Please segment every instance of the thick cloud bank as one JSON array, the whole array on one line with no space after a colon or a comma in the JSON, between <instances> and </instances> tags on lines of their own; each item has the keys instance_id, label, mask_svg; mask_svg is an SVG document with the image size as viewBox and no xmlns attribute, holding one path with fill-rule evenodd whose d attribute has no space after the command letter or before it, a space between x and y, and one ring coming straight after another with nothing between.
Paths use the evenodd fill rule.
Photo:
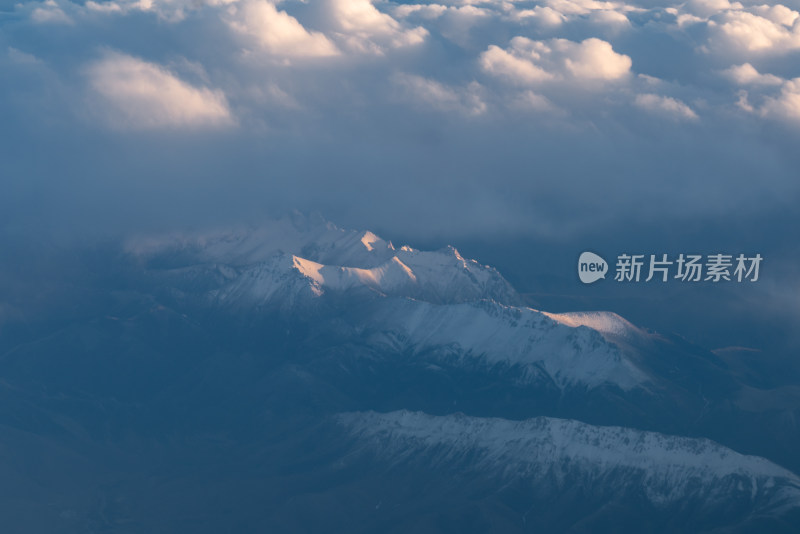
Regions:
<instances>
[{"instance_id":1,"label":"thick cloud bank","mask_svg":"<svg viewBox=\"0 0 800 534\"><path fill-rule=\"evenodd\" d=\"M15 230L43 227L103 230L140 225L207 225L219 220L253 219L279 209L319 210L343 224L374 226L413 235L536 235L560 238L599 228L630 228L631 220L689 230L704 220L739 222L787 215L798 194L796 144L800 129L800 17L795 7L706 0L657 4L585 0L398 2L363 0L206 0L47 1L7 4L0 13L0 107L3 141L2 224Z\"/></svg>"}]
</instances>

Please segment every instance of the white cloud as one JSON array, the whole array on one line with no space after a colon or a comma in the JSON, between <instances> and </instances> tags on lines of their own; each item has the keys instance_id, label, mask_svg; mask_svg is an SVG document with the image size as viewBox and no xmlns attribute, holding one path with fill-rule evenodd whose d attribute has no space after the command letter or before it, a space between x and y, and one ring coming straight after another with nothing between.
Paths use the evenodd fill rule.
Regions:
<instances>
[{"instance_id":1,"label":"white cloud","mask_svg":"<svg viewBox=\"0 0 800 534\"><path fill-rule=\"evenodd\" d=\"M750 85L750 91L739 90L737 105L740 109L764 118L780 121L800 124L800 78L796 78L787 80L770 74L761 74L748 64L737 66L723 72L743 85Z\"/></svg>"},{"instance_id":2,"label":"white cloud","mask_svg":"<svg viewBox=\"0 0 800 534\"><path fill-rule=\"evenodd\" d=\"M526 90L521 92L512 99L510 103L511 108L527 111L545 112L554 114L563 115L563 111L555 105L546 97L530 90Z\"/></svg>"},{"instance_id":3,"label":"white cloud","mask_svg":"<svg viewBox=\"0 0 800 534\"><path fill-rule=\"evenodd\" d=\"M401 31L400 24L390 16L377 10L370 0L328 0L331 11L342 30L351 33L357 33L362 32L368 35L382 35L393 34Z\"/></svg>"},{"instance_id":4,"label":"white cloud","mask_svg":"<svg viewBox=\"0 0 800 534\"><path fill-rule=\"evenodd\" d=\"M568 22L583 19L596 26L618 30L631 25L626 13L645 10L622 2L608 2L592 0L545 0L541 5L519 8L510 3L500 3L503 10L507 12L509 19L515 21L533 21L545 28L555 28Z\"/></svg>"},{"instance_id":5,"label":"white cloud","mask_svg":"<svg viewBox=\"0 0 800 534\"><path fill-rule=\"evenodd\" d=\"M34 55L29 53L24 52L13 47L8 47L7 52L8 58L13 62L19 64L26 64L30 65L37 64L41 63L41 60Z\"/></svg>"},{"instance_id":6,"label":"white cloud","mask_svg":"<svg viewBox=\"0 0 800 534\"><path fill-rule=\"evenodd\" d=\"M679 28L703 25L707 32L705 36L708 41L698 49L724 57L737 56L780 55L800 48L800 13L782 4L743 5L742 3L725 0L691 0L684 4L680 4L665 10L676 17L676 23Z\"/></svg>"},{"instance_id":7,"label":"white cloud","mask_svg":"<svg viewBox=\"0 0 800 534\"><path fill-rule=\"evenodd\" d=\"M770 74L761 74L749 63L730 67L721 73L730 80L740 85L779 85L783 83L783 79L777 76Z\"/></svg>"},{"instance_id":8,"label":"white cloud","mask_svg":"<svg viewBox=\"0 0 800 534\"><path fill-rule=\"evenodd\" d=\"M578 43L562 39L556 41L556 49L563 55L566 67L575 77L587 79L616 80L629 74L633 62L629 56L616 53L608 42L595 38L590 38Z\"/></svg>"},{"instance_id":9,"label":"white cloud","mask_svg":"<svg viewBox=\"0 0 800 534\"><path fill-rule=\"evenodd\" d=\"M549 6L535 6L530 9L517 10L513 13L512 17L519 20L534 20L547 27L556 27L561 25L568 20L567 16L559 11Z\"/></svg>"},{"instance_id":10,"label":"white cloud","mask_svg":"<svg viewBox=\"0 0 800 534\"><path fill-rule=\"evenodd\" d=\"M480 64L485 71L491 74L503 77L516 83L529 84L555 79L570 78L587 81L610 81L624 79L630 72L632 61L629 56L616 53L608 42L595 38L590 38L578 43L564 39L554 39L547 41L536 41L523 37L515 37L511 42L509 48L505 49L492 45L480 56Z\"/></svg>"},{"instance_id":11,"label":"white cloud","mask_svg":"<svg viewBox=\"0 0 800 534\"><path fill-rule=\"evenodd\" d=\"M217 7L235 4L240 0L129 0L97 1L89 0L83 5L88 11L105 15L126 14L133 12L151 12L157 15L161 20L173 23L181 22L194 11L208 7Z\"/></svg>"},{"instance_id":12,"label":"white cloud","mask_svg":"<svg viewBox=\"0 0 800 534\"><path fill-rule=\"evenodd\" d=\"M394 10L394 14L400 18L407 18L413 15L417 15L424 19L436 19L452 8L441 4L403 4L398 6Z\"/></svg>"},{"instance_id":13,"label":"white cloud","mask_svg":"<svg viewBox=\"0 0 800 534\"><path fill-rule=\"evenodd\" d=\"M636 10L638 8L619 2L612 2L592 0L549 0L545 3L554 9L566 15L584 15L596 11L615 11L619 12Z\"/></svg>"},{"instance_id":14,"label":"white cloud","mask_svg":"<svg viewBox=\"0 0 800 534\"><path fill-rule=\"evenodd\" d=\"M46 0L40 7L36 7L31 13L31 18L35 23L44 24L73 24L73 21L54 0Z\"/></svg>"},{"instance_id":15,"label":"white cloud","mask_svg":"<svg viewBox=\"0 0 800 534\"><path fill-rule=\"evenodd\" d=\"M738 96L736 106L745 111L749 113L755 112L753 106L750 104L748 92L744 90L740 90L737 95Z\"/></svg>"},{"instance_id":16,"label":"white cloud","mask_svg":"<svg viewBox=\"0 0 800 534\"><path fill-rule=\"evenodd\" d=\"M514 83L529 84L551 79L555 76L534 63L541 59L541 55L535 48L544 47L543 43L536 41L531 41L526 38L517 37L512 40L509 50L505 50L495 45L490 45L486 51L480 56L480 63L483 70L489 73L506 79Z\"/></svg>"},{"instance_id":17,"label":"white cloud","mask_svg":"<svg viewBox=\"0 0 800 534\"><path fill-rule=\"evenodd\" d=\"M468 6L450 7L439 17L437 26L442 35L454 42L463 46L468 47L470 42L470 33L473 28L489 21L496 17L497 13L488 9L467 5Z\"/></svg>"},{"instance_id":18,"label":"white cloud","mask_svg":"<svg viewBox=\"0 0 800 534\"><path fill-rule=\"evenodd\" d=\"M626 27L630 26L630 22L627 16L622 12L611 10L601 10L593 12L590 18L591 20L599 25L620 29Z\"/></svg>"},{"instance_id":19,"label":"white cloud","mask_svg":"<svg viewBox=\"0 0 800 534\"><path fill-rule=\"evenodd\" d=\"M482 87L474 82L463 88L455 88L431 79L411 74L399 74L394 77L394 81L405 93L405 97L413 102L431 107L440 111L455 111L470 115L478 115L486 112L486 105L480 95Z\"/></svg>"},{"instance_id":20,"label":"white cloud","mask_svg":"<svg viewBox=\"0 0 800 534\"><path fill-rule=\"evenodd\" d=\"M712 31L711 41L712 47L719 51L724 51L731 48L735 51L746 52L778 53L800 48L800 31L796 28L785 25L746 11L729 11L720 16L718 22L713 20L708 23Z\"/></svg>"},{"instance_id":21,"label":"white cloud","mask_svg":"<svg viewBox=\"0 0 800 534\"><path fill-rule=\"evenodd\" d=\"M243 109L265 113L308 111L328 105L325 99L347 101L347 90L361 100L370 93L371 68L383 68L396 59L405 62L397 68L409 74L393 80L411 102L431 108L469 114L498 112L504 109L560 110L572 120L593 119L597 109L607 114L632 100L642 110L694 121L697 106L730 106L737 94L744 94L739 107L751 106L754 116L775 117L778 109L791 108L794 93L781 77L756 71L763 55L800 50L800 13L783 5L745 5L727 0L691 0L665 8L643 8L621 1L583 0L542 0L535 3L500 0L442 0L435 3L403 4L373 0L298 0L294 5L284 0L89 0L81 6L61 0L45 0L17 9L38 22L96 23L99 16L109 16L108 23L124 27L126 15L144 11L154 16L137 18L136 24L158 24L189 42L201 32L230 31L250 56L276 60L250 62L241 73L242 63L225 64L235 52L223 45L215 53L201 52L199 61L213 66L216 75L228 76L225 87ZM626 49L637 59L637 43L661 31L660 42L668 47L671 39L694 45L695 60L732 83L701 89L696 78L642 86L631 76L633 59L618 51L615 28L637 27L625 37ZM217 115L232 120L224 93L211 89L208 79L174 64L169 69L141 62L175 80L205 103L216 103ZM311 58L335 58L320 76L353 76L354 83L339 84L336 94L313 90L313 70L319 63L306 60L302 69L274 68L275 63L291 65ZM136 96L103 97L121 123L140 124L159 121L144 112L141 121L126 111L137 97L141 106L157 97ZM427 54L392 55L389 51L426 43L430 31L456 45L445 50L432 43L422 49ZM468 80L483 75L482 85L454 85L435 74L438 61L447 62L448 79ZM644 48L649 75L670 77L659 64L659 51ZM177 111L164 114L163 124L213 123L215 119L179 119ZM698 94L684 98L692 106L663 94L690 95L695 88ZM600 36L579 41L562 37L588 34ZM8 58L21 63L25 57L10 50ZM150 71L149 86L157 86L156 76ZM459 61L449 61L455 47ZM376 93L373 104L379 105L382 96ZM507 42L506 35L523 35ZM276 117L261 117L266 124ZM236 76L252 77L241 82Z\"/></svg>"},{"instance_id":22,"label":"white cloud","mask_svg":"<svg viewBox=\"0 0 800 534\"><path fill-rule=\"evenodd\" d=\"M191 85L161 66L130 56L118 53L107 53L103 58L90 65L87 72L91 89L105 104L108 119L112 125L123 128L144 129L195 127L210 127L230 125L234 122L225 96L222 91Z\"/></svg>"},{"instance_id":23,"label":"white cloud","mask_svg":"<svg viewBox=\"0 0 800 534\"><path fill-rule=\"evenodd\" d=\"M785 120L800 123L800 77L795 79L786 81L781 88L781 92L779 96L775 97L768 97L759 111L762 116L779 120Z\"/></svg>"},{"instance_id":24,"label":"white cloud","mask_svg":"<svg viewBox=\"0 0 800 534\"><path fill-rule=\"evenodd\" d=\"M792 26L800 14L797 12L783 5L779 4L770 6L765 4L753 8L754 12L762 17L771 21L788 27Z\"/></svg>"},{"instance_id":25,"label":"white cloud","mask_svg":"<svg viewBox=\"0 0 800 534\"><path fill-rule=\"evenodd\" d=\"M265 0L249 0L231 9L231 15L228 21L229 26L235 31L253 40L261 49L270 54L282 57L327 57L337 55L339 52L337 48L323 33L306 30L298 20L287 13L279 10L271 3Z\"/></svg>"},{"instance_id":26,"label":"white cloud","mask_svg":"<svg viewBox=\"0 0 800 534\"><path fill-rule=\"evenodd\" d=\"M121 5L115 2L103 2L99 3L89 0L85 4L85 6L88 10L96 12L109 14L112 13L120 13L124 11Z\"/></svg>"},{"instance_id":27,"label":"white cloud","mask_svg":"<svg viewBox=\"0 0 800 534\"><path fill-rule=\"evenodd\" d=\"M682 28L693 25L703 23L707 21L707 19L702 17L697 16L687 13L679 13L678 9L674 8L668 8L666 11L669 13L676 15L676 22L678 27Z\"/></svg>"},{"instance_id":28,"label":"white cloud","mask_svg":"<svg viewBox=\"0 0 800 534\"><path fill-rule=\"evenodd\" d=\"M334 29L347 47L354 51L381 54L386 48L397 48L423 43L429 32L421 26L408 28L389 15L378 10L373 4L371 0L326 0L325 9L328 20L332 23Z\"/></svg>"},{"instance_id":29,"label":"white cloud","mask_svg":"<svg viewBox=\"0 0 800 534\"><path fill-rule=\"evenodd\" d=\"M716 14L731 10L742 9L742 4L738 2L731 3L729 0L690 0L683 6L686 11L701 18L706 19Z\"/></svg>"},{"instance_id":30,"label":"white cloud","mask_svg":"<svg viewBox=\"0 0 800 534\"><path fill-rule=\"evenodd\" d=\"M638 107L653 113L662 115L679 120L688 120L693 121L698 119L697 114L688 106L684 103L676 99L670 97L649 93L644 93L636 96L634 103Z\"/></svg>"}]
</instances>

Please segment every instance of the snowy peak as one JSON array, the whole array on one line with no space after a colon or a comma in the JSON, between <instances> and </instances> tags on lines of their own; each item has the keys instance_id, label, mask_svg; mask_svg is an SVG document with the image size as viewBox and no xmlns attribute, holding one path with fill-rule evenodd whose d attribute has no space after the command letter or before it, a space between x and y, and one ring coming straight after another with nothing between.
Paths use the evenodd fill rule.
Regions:
<instances>
[{"instance_id":1,"label":"snowy peak","mask_svg":"<svg viewBox=\"0 0 800 534\"><path fill-rule=\"evenodd\" d=\"M425 353L427 357L447 359L455 357L465 364L510 367L522 383L545 379L562 388L578 385L593 387L612 384L624 390L643 386L649 379L616 345L591 328L575 328L554 320L547 314L528 308L514 307L487 300L445 305L435 305L425 302L405 301L395 302L374 312L369 320L374 333L371 343L376 346L383 344L396 352Z\"/></svg>"},{"instance_id":2,"label":"snowy peak","mask_svg":"<svg viewBox=\"0 0 800 534\"><path fill-rule=\"evenodd\" d=\"M396 353L424 354L434 359L457 359L467 365L503 369L514 374L520 383L546 382L559 388L575 386L594 388L610 384L625 390L645 387L650 378L615 344L621 335L639 330L617 315L604 313L550 314L522 307L519 295L495 269L464 257L453 246L426 252L407 246L398 248L369 231L346 231L326 222L294 217L242 232L219 233L179 240L131 244L130 251L142 257L167 256L166 264L179 263L179 269L167 269L170 282L181 288L198 289L201 297L231 310L276 309L286 311L313 306L321 296L334 295L372 299L368 315L357 320L367 327L372 345Z\"/></svg>"},{"instance_id":3,"label":"snowy peak","mask_svg":"<svg viewBox=\"0 0 800 534\"><path fill-rule=\"evenodd\" d=\"M472 264L464 261L463 270L443 269L454 278L442 280L436 267L440 261L447 265L455 258L451 253L413 251L405 256L411 267L395 255L385 263L371 269L329 266L296 256L275 255L272 260L244 269L211 295L221 303L239 306L290 305L307 304L326 293L344 293L350 291L365 291L382 298L356 321L365 327L364 334L370 346L395 354L422 354L435 361L457 358L462 365L489 369L497 366L514 374L519 383L547 382L563 389L572 386L596 387L611 385L627 390L645 386L649 379L615 343L604 338L601 332L589 327L579 327L560 318L528 308L508 306L490 299L478 300L489 278ZM477 285L473 278L483 277Z\"/></svg>"},{"instance_id":4,"label":"snowy peak","mask_svg":"<svg viewBox=\"0 0 800 534\"><path fill-rule=\"evenodd\" d=\"M235 296L242 298L242 304L253 303L265 304L287 296L288 288L274 288L290 279L295 281L294 290L304 295L319 296L327 292L367 290L380 295L412 298L437 303L447 303L491 299L510 304L519 303L520 298L507 281L494 269L464 258L452 247L430 252L416 250L408 246L397 249L389 242L369 231L348 231L321 220L303 218L295 214L260 227L193 235L174 235L165 237L130 240L125 247L127 251L150 265L171 267L173 271L199 265L225 265L241 274L213 294L232 304ZM296 293L290 297L294 301L302 297ZM302 278L310 289L302 287ZM301 279L291 278L299 273Z\"/></svg>"},{"instance_id":5,"label":"snowy peak","mask_svg":"<svg viewBox=\"0 0 800 534\"><path fill-rule=\"evenodd\" d=\"M620 427L601 427L570 420L542 417L521 421L458 415L434 416L418 412L398 411L388 413L364 412L340 414L337 418L354 436L377 452L380 457L394 464L424 462L431 467L476 470L505 479L524 479L553 482L556 491L578 484L585 488L601 488L604 492L631 491L644 495L655 506L666 506L690 497L700 497L706 506L733 500L751 505L759 513L777 513L800 506L800 477L763 458L743 455L706 439L684 438Z\"/></svg>"},{"instance_id":6,"label":"snowy peak","mask_svg":"<svg viewBox=\"0 0 800 534\"><path fill-rule=\"evenodd\" d=\"M237 266L245 266L270 261L275 254L296 255L322 264L355 266L363 268L371 268L387 261L394 253L393 245L370 232L344 230L322 219L294 214L254 227L244 227L206 232L172 234L164 236L139 237L128 241L125 248L128 253L145 260L168 260L195 263L220 263Z\"/></svg>"},{"instance_id":7,"label":"snowy peak","mask_svg":"<svg viewBox=\"0 0 800 534\"><path fill-rule=\"evenodd\" d=\"M292 263L292 267L305 277L308 278L317 285L321 285L325 283L325 279L321 272L325 266L316 262L291 255Z\"/></svg>"},{"instance_id":8,"label":"snowy peak","mask_svg":"<svg viewBox=\"0 0 800 534\"><path fill-rule=\"evenodd\" d=\"M343 292L367 289L380 296L403 297L435 303L451 303L490 299L506 302L515 302L518 298L515 292L500 275L490 268L456 259L451 255L439 252L399 251L384 262L371 268L328 265L295 255L276 254L268 261L240 268L241 275L230 281L228 288L223 288L223 292L242 296L244 302L258 301L262 303L269 299L284 294L276 291L265 291L265 286L285 283L290 270L299 275L315 288L313 295L320 296L326 292ZM271 274L274 278L273 283L269 285L268 278Z\"/></svg>"},{"instance_id":9,"label":"snowy peak","mask_svg":"<svg viewBox=\"0 0 800 534\"><path fill-rule=\"evenodd\" d=\"M412 293L413 287L417 280L413 271L395 256L385 263L376 267L369 269L325 265L301 258L297 256L292 256L294 268L323 289L343 291L360 287L364 287L375 290L383 294Z\"/></svg>"},{"instance_id":10,"label":"snowy peak","mask_svg":"<svg viewBox=\"0 0 800 534\"><path fill-rule=\"evenodd\" d=\"M394 248L391 242L387 242L369 231L364 231L361 240L361 242L368 251L382 250L393 251Z\"/></svg>"},{"instance_id":11,"label":"snowy peak","mask_svg":"<svg viewBox=\"0 0 800 534\"><path fill-rule=\"evenodd\" d=\"M558 314L554 313L542 312L546 316L563 325L575 328L582 326L588 327L602 334L611 338L631 339L637 336L646 336L647 333L617 314L612 312L595 311L591 312L571 312Z\"/></svg>"},{"instance_id":12,"label":"snowy peak","mask_svg":"<svg viewBox=\"0 0 800 534\"><path fill-rule=\"evenodd\" d=\"M244 306L274 304L282 308L289 308L305 303L323 294L315 269L316 263L281 254L275 254L272 258L245 269L240 269L222 285L208 293L212 299L224 305L237 307Z\"/></svg>"},{"instance_id":13,"label":"snowy peak","mask_svg":"<svg viewBox=\"0 0 800 534\"><path fill-rule=\"evenodd\" d=\"M418 279L421 291L428 296L422 300L442 303L465 302L483 299L489 299L508 304L517 304L522 301L514 289L494 268L483 265L474 260L465 260L455 248L449 246L437 251L421 251L406 247L399 249L396 256L404 265L408 266Z\"/></svg>"}]
</instances>

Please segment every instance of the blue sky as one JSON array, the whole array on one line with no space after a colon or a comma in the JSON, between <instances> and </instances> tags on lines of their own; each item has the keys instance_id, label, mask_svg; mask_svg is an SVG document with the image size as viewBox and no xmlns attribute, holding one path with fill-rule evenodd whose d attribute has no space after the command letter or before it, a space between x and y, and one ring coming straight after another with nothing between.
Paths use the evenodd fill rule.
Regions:
<instances>
[{"instance_id":1,"label":"blue sky","mask_svg":"<svg viewBox=\"0 0 800 534\"><path fill-rule=\"evenodd\" d=\"M772 309L800 318L794 233L800 222L797 212L800 114L800 6L703 0L684 2L602 2L590 0L402 2L358 0L284 1L250 0L77 2L50 0L43 2L0 2L0 223L4 233L80 237L255 221L292 208L320 212L344 226L375 229L412 240L519 239L569 244L576 254L590 241L618 250L638 243L643 252L677 251L694 246L709 254L722 245L747 253L761 252L781 275L763 283Z\"/></svg>"}]
</instances>

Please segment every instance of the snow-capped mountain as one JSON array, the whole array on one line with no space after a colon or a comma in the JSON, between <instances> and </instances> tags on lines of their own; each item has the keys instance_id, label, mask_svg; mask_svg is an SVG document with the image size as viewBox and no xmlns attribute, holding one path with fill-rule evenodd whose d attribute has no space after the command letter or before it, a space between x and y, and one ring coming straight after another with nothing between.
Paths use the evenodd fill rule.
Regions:
<instances>
[{"instance_id":1,"label":"snow-capped mountain","mask_svg":"<svg viewBox=\"0 0 800 534\"><path fill-rule=\"evenodd\" d=\"M147 236L129 239L125 245L126 252L144 258L177 258L178 262L199 264L218 263L236 266L247 266L270 260L276 254L295 255L324 264L358 266L364 268L371 268L386 262L395 254L395 246L367 231L355 231L342 229L318 216L307 216L297 213L256 226L202 232Z\"/></svg>"},{"instance_id":2,"label":"snow-capped mountain","mask_svg":"<svg viewBox=\"0 0 800 534\"><path fill-rule=\"evenodd\" d=\"M452 248L423 253L404 246L383 263L371 268L342 265L327 265L295 255L278 253L266 261L253 264L237 271L238 276L231 279L214 294L221 302L245 305L283 304L278 297L289 298L283 291L289 278L296 292L291 298L295 300L308 296L320 296L326 292L339 293L354 291L371 291L382 296L406 297L431 302L466 302L484 298L507 302L518 302L518 296L502 277L492 269L464 259Z\"/></svg>"},{"instance_id":3,"label":"snow-capped mountain","mask_svg":"<svg viewBox=\"0 0 800 534\"><path fill-rule=\"evenodd\" d=\"M648 336L647 332L637 327L622 317L612 312L606 312L596 311L594 312L583 312L553 313L543 312L545 315L559 323L567 326L574 327L584 326L596 331L605 336L614 339L622 339L629 340L646 337Z\"/></svg>"},{"instance_id":4,"label":"snow-capped mountain","mask_svg":"<svg viewBox=\"0 0 800 534\"><path fill-rule=\"evenodd\" d=\"M189 266L205 266L218 274L222 265L225 269L223 283L211 295L222 303L244 306L284 305L328 292L340 293L351 291L368 290L380 295L405 297L439 303L472 301L486 298L510 304L520 303L520 299L516 292L495 269L464 258L452 246L435 251L421 251L405 246L398 248L368 231L346 231L326 222L294 216L282 219L255 229L246 229L189 236L180 235L132 240L127 244L127 251L137 258L171 264L181 273Z\"/></svg>"},{"instance_id":5,"label":"snow-capped mountain","mask_svg":"<svg viewBox=\"0 0 800 534\"><path fill-rule=\"evenodd\" d=\"M560 387L575 385L594 387L604 384L613 384L625 390L644 385L648 377L613 343L605 339L599 330L578 322L570 322L530 308L508 306L489 300L457 304L437 305L424 302L394 300L376 308L368 319L363 322L371 328L370 342L375 345L386 345L392 352L426 352L440 358L455 358L467 364L482 363L490 367L498 364L516 368L519 382L533 381L544 376L549 377Z\"/></svg>"},{"instance_id":6,"label":"snow-capped mountain","mask_svg":"<svg viewBox=\"0 0 800 534\"><path fill-rule=\"evenodd\" d=\"M657 507L666 507L682 500L693 499L703 503L699 506L711 509L730 501L742 502L754 514L778 514L800 507L800 477L762 458L742 455L706 439L694 439L618 427L599 427L571 420L542 417L521 421L471 417L462 414L438 416L417 412L397 411L389 413L364 412L339 414L337 418L364 446L370 448L385 462L394 465L481 472L505 481L522 480L542 485L542 491L562 491L570 487L580 487L589 493L604 493L607 499L630 493L639 493Z\"/></svg>"},{"instance_id":7,"label":"snow-capped mountain","mask_svg":"<svg viewBox=\"0 0 800 534\"><path fill-rule=\"evenodd\" d=\"M504 532L727 532L797 532L800 521L800 458L800 407L791 393L763 389L720 357L675 335L651 333L610 312L550 313L530 308L497 270L463 257L452 246L430 252L395 246L371 232L343 230L323 220L294 215L256 228L133 239L123 249L105 248L67 259L77 276L53 279L66 281L47 307L3 324L5 351L0 356L0 424L6 477L15 497L0 501L0 517L20 517L18 509L31 511L10 530L36 516L43 532L220 532L235 527L246 532ZM181 524L164 523L163 509L181 510ZM57 468L42 472L42 457Z\"/></svg>"},{"instance_id":8,"label":"snow-capped mountain","mask_svg":"<svg viewBox=\"0 0 800 534\"><path fill-rule=\"evenodd\" d=\"M521 298L495 269L462 257L453 246L436 251L419 251L405 245L399 249L371 232L344 231L329 223L296 218L280 220L259 230L145 241L129 244L129 251L141 257L165 257L190 264L168 269L164 274L176 285L186 284L217 305L240 310L269 307L298 312L298 305L307 307L324 295L348 295L352 298L371 296L368 313L359 315L353 322L355 330L372 345L392 352L429 353L431 358L457 358L467 365L504 366L514 368L519 382L551 381L561 388L577 385L594 387L609 383L626 390L643 385L648 379L616 345L602 336L628 328L632 333L636 328L614 314L585 316L549 314L515 305ZM322 263L334 259L348 263L341 266ZM207 282L197 284L205 271ZM316 259L300 257L301 252Z\"/></svg>"}]
</instances>

